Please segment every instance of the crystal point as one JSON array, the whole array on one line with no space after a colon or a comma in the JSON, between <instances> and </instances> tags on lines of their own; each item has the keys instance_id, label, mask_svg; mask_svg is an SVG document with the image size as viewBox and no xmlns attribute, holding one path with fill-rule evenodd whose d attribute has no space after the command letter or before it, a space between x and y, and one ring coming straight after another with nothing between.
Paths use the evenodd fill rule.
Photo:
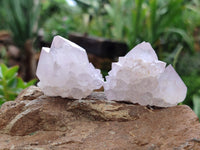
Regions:
<instances>
[{"instance_id":1,"label":"crystal point","mask_svg":"<svg viewBox=\"0 0 200 150\"><path fill-rule=\"evenodd\" d=\"M40 81L37 85L41 88L45 95L52 96L58 96L78 99L86 97L95 89L99 89L103 84L103 79L101 75L99 70L94 68L94 66L90 63L89 63L87 55L85 50L79 46L72 42L60 36L55 36L52 43L51 48L42 48L42 49L37 69L36 74Z\"/></svg>"},{"instance_id":2,"label":"crystal point","mask_svg":"<svg viewBox=\"0 0 200 150\"><path fill-rule=\"evenodd\" d=\"M108 100L125 101L129 101L134 103L138 103L142 105L149 105L154 106L165 107L174 106L181 102L186 98L187 88L184 83L171 65L166 67L166 63L158 60L158 58L155 52L149 43L145 42L139 44L130 51L126 56L119 58L118 62L112 64L112 69L109 73L109 76L106 77L106 81L104 85L104 89Z\"/></svg>"}]
</instances>

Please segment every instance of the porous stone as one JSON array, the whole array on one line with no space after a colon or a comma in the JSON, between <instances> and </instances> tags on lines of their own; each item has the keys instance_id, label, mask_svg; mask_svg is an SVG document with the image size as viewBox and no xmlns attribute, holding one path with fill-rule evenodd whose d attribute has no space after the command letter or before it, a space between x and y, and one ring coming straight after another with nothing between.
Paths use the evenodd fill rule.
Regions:
<instances>
[{"instance_id":1,"label":"porous stone","mask_svg":"<svg viewBox=\"0 0 200 150\"><path fill-rule=\"evenodd\" d=\"M103 84L103 79L100 70L94 68L94 66L90 63L89 63L87 55L84 49L72 42L59 36L55 36L52 43L51 48L43 47L39 61L36 74L40 81L38 85L44 93L45 95L52 96L58 96L78 99L81 98L86 97L91 94L94 89L99 89Z\"/></svg>"},{"instance_id":2,"label":"porous stone","mask_svg":"<svg viewBox=\"0 0 200 150\"><path fill-rule=\"evenodd\" d=\"M25 150L29 149L60 150L169 150L200 150L200 125L197 117L193 111L188 106L182 105L166 108L161 108L149 107L127 103L111 101L107 101L103 92L94 92L86 98L77 100L58 97L50 97L43 95L38 87L31 86L20 94L17 100L4 103L0 109L0 149L4 149Z\"/></svg>"},{"instance_id":3,"label":"porous stone","mask_svg":"<svg viewBox=\"0 0 200 150\"><path fill-rule=\"evenodd\" d=\"M158 60L158 58L155 52L149 43L145 42L139 44L134 48L124 57L120 57L118 62L112 64L112 69L106 77L106 81L104 85L105 94L109 100L124 101L129 101L134 103L138 103L141 105L147 105L163 107L175 106L176 105L184 100L187 92L187 88L184 83L171 65L166 67L166 63Z\"/></svg>"}]
</instances>

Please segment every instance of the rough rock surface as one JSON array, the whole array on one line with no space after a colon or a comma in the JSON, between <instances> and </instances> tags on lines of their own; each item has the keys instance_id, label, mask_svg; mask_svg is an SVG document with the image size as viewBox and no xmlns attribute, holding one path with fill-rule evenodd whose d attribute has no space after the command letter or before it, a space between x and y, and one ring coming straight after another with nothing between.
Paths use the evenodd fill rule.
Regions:
<instances>
[{"instance_id":1,"label":"rough rock surface","mask_svg":"<svg viewBox=\"0 0 200 150\"><path fill-rule=\"evenodd\" d=\"M0 110L0 149L11 149L46 150L50 149L55 150L65 149L70 150L149 150L167 150L169 149L180 150L184 149L189 150L196 150L200 149L200 126L198 119L194 113L189 107L184 105L167 108L155 108L136 105L129 103L109 101L105 101L104 93L100 92L95 92L93 93L85 99L79 100L64 99L59 97L48 97L43 95L39 88L32 86L22 92L15 101L11 101L3 104Z\"/></svg>"}]
</instances>

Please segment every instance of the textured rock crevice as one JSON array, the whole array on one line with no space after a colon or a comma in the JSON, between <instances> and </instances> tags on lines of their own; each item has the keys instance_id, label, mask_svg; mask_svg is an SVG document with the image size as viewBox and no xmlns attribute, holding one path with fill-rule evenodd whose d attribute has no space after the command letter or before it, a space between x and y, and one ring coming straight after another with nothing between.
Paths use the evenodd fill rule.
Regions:
<instances>
[{"instance_id":1,"label":"textured rock crevice","mask_svg":"<svg viewBox=\"0 0 200 150\"><path fill-rule=\"evenodd\" d=\"M155 109L148 107L126 103L120 103L112 101L106 101L104 93L100 92L95 92L86 98L78 100L65 99L58 97L48 97L44 95L39 88L32 86L22 92L15 101L8 102L2 105L0 109L0 149L52 149L91 150L96 149L101 150L114 149L118 150L125 149L148 150L160 150L173 149L177 150L188 149L200 149L200 125L196 116L192 110L187 106L182 105L168 108L163 108Z\"/></svg>"}]
</instances>

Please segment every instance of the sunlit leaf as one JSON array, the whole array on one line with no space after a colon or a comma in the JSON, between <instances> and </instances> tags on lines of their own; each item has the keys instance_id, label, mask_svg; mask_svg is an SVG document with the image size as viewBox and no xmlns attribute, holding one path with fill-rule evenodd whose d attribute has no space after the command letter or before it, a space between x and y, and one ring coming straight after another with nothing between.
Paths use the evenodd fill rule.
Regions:
<instances>
[{"instance_id":1,"label":"sunlit leaf","mask_svg":"<svg viewBox=\"0 0 200 150\"><path fill-rule=\"evenodd\" d=\"M11 78L16 75L17 75L17 74L19 67L18 66L14 66L14 67L8 69L5 74L5 78L9 79L10 78Z\"/></svg>"},{"instance_id":2,"label":"sunlit leaf","mask_svg":"<svg viewBox=\"0 0 200 150\"><path fill-rule=\"evenodd\" d=\"M5 76L6 72L8 69L5 64L2 63L0 66L0 73L1 71L0 76L3 78Z\"/></svg>"},{"instance_id":3,"label":"sunlit leaf","mask_svg":"<svg viewBox=\"0 0 200 150\"><path fill-rule=\"evenodd\" d=\"M19 78L18 76L17 81L17 88L25 88L26 84L22 79L23 78Z\"/></svg>"}]
</instances>

